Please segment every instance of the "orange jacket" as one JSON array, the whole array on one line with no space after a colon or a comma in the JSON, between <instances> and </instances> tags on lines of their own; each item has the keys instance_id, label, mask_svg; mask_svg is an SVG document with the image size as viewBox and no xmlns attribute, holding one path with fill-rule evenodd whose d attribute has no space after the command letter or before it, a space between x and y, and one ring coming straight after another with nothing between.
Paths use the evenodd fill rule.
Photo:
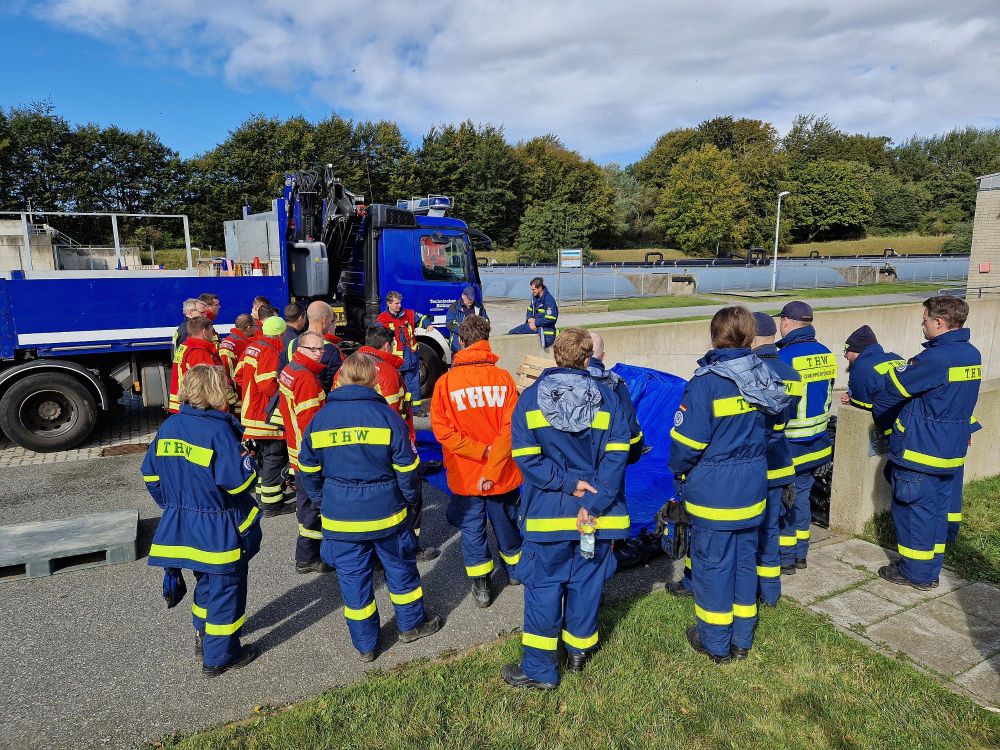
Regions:
<instances>
[{"instance_id":1,"label":"orange jacket","mask_svg":"<svg viewBox=\"0 0 1000 750\"><path fill-rule=\"evenodd\" d=\"M213 342L193 337L189 337L178 346L174 356L168 405L168 412L173 413L178 413L180 408L179 389L185 374L196 365L204 364L216 366L222 366L216 346Z\"/></svg>"},{"instance_id":2,"label":"orange jacket","mask_svg":"<svg viewBox=\"0 0 1000 750\"><path fill-rule=\"evenodd\" d=\"M238 364L238 386L242 395L241 423L244 428L244 438L285 440L283 431L270 425L267 421L267 408L270 400L278 390L278 376L280 337L265 337L261 336L248 345Z\"/></svg>"},{"instance_id":3,"label":"orange jacket","mask_svg":"<svg viewBox=\"0 0 1000 750\"><path fill-rule=\"evenodd\" d=\"M230 379L235 382L237 365L243 354L252 339L244 334L239 329L233 328L228 336L219 343L219 355L225 365L227 373Z\"/></svg>"},{"instance_id":4,"label":"orange jacket","mask_svg":"<svg viewBox=\"0 0 1000 750\"><path fill-rule=\"evenodd\" d=\"M496 366L499 357L491 351L488 342L480 341L454 354L451 369L436 382L430 413L432 429L442 447L449 488L454 494L476 496L504 494L518 487L522 480L521 473L511 456L511 419L517 400L516 386L512 376L505 370ZM489 492L480 492L477 485L481 476L495 483Z\"/></svg>"},{"instance_id":5,"label":"orange jacket","mask_svg":"<svg viewBox=\"0 0 1000 750\"><path fill-rule=\"evenodd\" d=\"M279 401L280 421L283 426L288 447L289 461L292 467L298 471L298 453L302 435L314 415L322 408L326 401L326 395L317 377L325 368L324 363L314 361L302 353L295 351L292 362L283 369L278 378L280 397Z\"/></svg>"}]
</instances>

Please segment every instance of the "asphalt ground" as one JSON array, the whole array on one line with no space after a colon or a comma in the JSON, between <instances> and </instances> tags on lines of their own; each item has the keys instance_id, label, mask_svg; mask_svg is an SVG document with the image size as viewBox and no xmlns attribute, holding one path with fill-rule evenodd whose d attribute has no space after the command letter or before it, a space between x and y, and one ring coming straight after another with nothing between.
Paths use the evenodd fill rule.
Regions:
<instances>
[{"instance_id":1,"label":"asphalt ground","mask_svg":"<svg viewBox=\"0 0 1000 750\"><path fill-rule=\"evenodd\" d=\"M511 633L522 626L522 588L504 587L488 610L472 605L456 532L444 519L447 496L426 483L422 540L443 549L438 560L420 564L426 609L448 618L442 632L412 644L399 643L388 594L378 576L376 598L382 618L379 658L371 665L359 662L350 643L335 575L297 574L293 562L296 522L293 514L265 520L262 552L250 563L248 616L243 639L263 651L253 664L210 681L202 677L194 652L190 608L193 579L188 573L189 597L169 611L161 598L162 571L144 563L160 512L147 493L138 473L142 455L124 455L38 466L9 467L0 471L0 525L67 517L84 513L131 508L139 509L139 559L134 562L59 573L43 579L0 579L0 630L6 643L0 654L0 748L134 747L172 733L184 733L253 716L255 709L280 706L362 678L371 670L385 670L405 662L451 654ZM671 564L662 557L646 568L620 573L606 586L609 600L648 592L671 577ZM495 589L506 579L497 571ZM498 673L497 690L504 689Z\"/></svg>"}]
</instances>

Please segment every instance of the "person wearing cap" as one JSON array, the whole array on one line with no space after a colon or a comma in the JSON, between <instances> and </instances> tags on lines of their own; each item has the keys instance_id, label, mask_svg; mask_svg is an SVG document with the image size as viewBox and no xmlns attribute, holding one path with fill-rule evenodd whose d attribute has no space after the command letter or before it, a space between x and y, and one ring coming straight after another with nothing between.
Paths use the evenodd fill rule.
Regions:
<instances>
[{"instance_id":1,"label":"person wearing cap","mask_svg":"<svg viewBox=\"0 0 1000 750\"><path fill-rule=\"evenodd\" d=\"M873 409L874 391L881 386L888 371L893 368L905 364L905 359L893 352L886 352L878 342L874 331L867 325L863 325L850 334L845 343L845 357L848 362L848 392L841 397L841 404L849 405L869 411Z\"/></svg>"},{"instance_id":2,"label":"person wearing cap","mask_svg":"<svg viewBox=\"0 0 1000 750\"><path fill-rule=\"evenodd\" d=\"M276 315L265 318L261 328L261 334L247 346L238 365L238 382L242 398L241 424L244 428L244 440L256 441L259 469L257 490L263 516L270 517L294 510L294 504L285 503L283 488L288 456L284 431L268 422L269 404L279 391L278 377L281 337L287 327L282 318Z\"/></svg>"},{"instance_id":3,"label":"person wearing cap","mask_svg":"<svg viewBox=\"0 0 1000 750\"><path fill-rule=\"evenodd\" d=\"M449 342L453 353L458 351L462 348L459 333L460 326L467 317L478 316L487 320L490 319L483 305L476 306L476 291L471 285L465 287L459 298L448 309L446 316L446 326L450 333Z\"/></svg>"},{"instance_id":4,"label":"person wearing cap","mask_svg":"<svg viewBox=\"0 0 1000 750\"><path fill-rule=\"evenodd\" d=\"M794 574L795 570L807 567L811 518L810 495L814 482L814 470L832 461L832 441L827 432L834 380L837 374L836 358L828 348L817 341L811 306L801 300L786 303L780 314L781 340L777 342L780 360L792 366L800 374L802 389L795 415L786 423L785 434L791 451L795 474L796 499L794 508L786 508L779 520L779 538L782 574Z\"/></svg>"}]
</instances>

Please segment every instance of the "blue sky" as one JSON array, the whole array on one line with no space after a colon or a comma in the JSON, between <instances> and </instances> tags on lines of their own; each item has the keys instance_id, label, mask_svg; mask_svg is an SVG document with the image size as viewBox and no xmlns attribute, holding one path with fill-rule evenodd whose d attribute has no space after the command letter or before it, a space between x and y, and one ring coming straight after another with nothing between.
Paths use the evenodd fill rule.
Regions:
<instances>
[{"instance_id":1,"label":"blue sky","mask_svg":"<svg viewBox=\"0 0 1000 750\"><path fill-rule=\"evenodd\" d=\"M5 52L0 72L0 107L48 98L69 121L150 129L185 157L210 149L253 113L320 119L334 111L353 119L395 119L414 144L431 125L464 120L502 125L511 142L550 132L595 161L632 161L642 155L661 133L724 113L765 119L785 131L797 113L827 114L842 130L890 135L896 142L967 125L997 127L1000 96L1000 5L994 0L942 4L936 0L839 0L759 0L753 4L717 0L561 0L505 0L439 0L427 7L400 0L370 0L361 7L321 0L53 0L0 0L0 43Z\"/></svg>"}]
</instances>

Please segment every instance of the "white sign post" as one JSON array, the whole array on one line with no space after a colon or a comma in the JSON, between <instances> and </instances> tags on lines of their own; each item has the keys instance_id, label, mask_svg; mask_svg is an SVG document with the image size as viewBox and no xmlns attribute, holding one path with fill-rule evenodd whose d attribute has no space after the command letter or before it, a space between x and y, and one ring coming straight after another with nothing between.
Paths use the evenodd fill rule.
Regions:
<instances>
[{"instance_id":1,"label":"white sign post","mask_svg":"<svg viewBox=\"0 0 1000 750\"><path fill-rule=\"evenodd\" d=\"M584 302L584 274L583 253L582 249L560 249L558 255L558 276L561 280L561 273L563 268L579 268L581 285L580 290L580 301L582 306ZM558 294L559 287L557 283L557 304L559 303Z\"/></svg>"}]
</instances>

